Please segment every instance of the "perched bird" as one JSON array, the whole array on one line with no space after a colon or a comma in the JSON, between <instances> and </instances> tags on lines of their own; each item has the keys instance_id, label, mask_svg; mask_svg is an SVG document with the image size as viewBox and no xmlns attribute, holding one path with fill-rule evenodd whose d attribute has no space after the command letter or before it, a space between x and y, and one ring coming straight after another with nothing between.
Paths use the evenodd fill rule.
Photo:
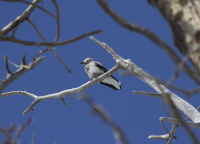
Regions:
<instances>
[{"instance_id":1,"label":"perched bird","mask_svg":"<svg viewBox=\"0 0 200 144\"><path fill-rule=\"evenodd\" d=\"M108 71L101 63L95 61L91 58L87 58L84 60L85 61L78 64L84 64L85 66L85 70L88 75L92 81L95 77L96 78L105 73ZM116 90L121 89L121 84L117 79L112 76L105 78L104 80L100 82L100 83Z\"/></svg>"}]
</instances>

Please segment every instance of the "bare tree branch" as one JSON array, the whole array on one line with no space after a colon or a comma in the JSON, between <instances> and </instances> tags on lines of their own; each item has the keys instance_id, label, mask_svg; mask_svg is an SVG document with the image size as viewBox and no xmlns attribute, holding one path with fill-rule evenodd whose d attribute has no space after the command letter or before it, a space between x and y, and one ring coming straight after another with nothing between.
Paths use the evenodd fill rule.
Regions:
<instances>
[{"instance_id":1,"label":"bare tree branch","mask_svg":"<svg viewBox=\"0 0 200 144\"><path fill-rule=\"evenodd\" d=\"M122 131L118 125L114 122L103 108L103 107L90 98L89 96L85 94L81 94L81 98L78 98L82 100L83 100L89 104L93 109L93 110L95 113L96 114L107 124L111 127L113 131L113 135L115 139L116 143L117 144L121 144L121 143L125 144L129 144L130 143L123 132Z\"/></svg>"},{"instance_id":2,"label":"bare tree branch","mask_svg":"<svg viewBox=\"0 0 200 144\"><path fill-rule=\"evenodd\" d=\"M11 2L21 2L29 5L33 3L23 0L0 0L0 1ZM48 14L54 18L55 20L56 18L57 17L42 7L37 5L36 8L37 8Z\"/></svg>"},{"instance_id":3,"label":"bare tree branch","mask_svg":"<svg viewBox=\"0 0 200 144\"><path fill-rule=\"evenodd\" d=\"M199 28L200 22L199 12L200 8L200 1L198 0L186 0L188 1L181 0L177 1L171 0L158 0L160 1L154 0L148 0L149 4L150 4L158 9L167 22L167 23L170 27L172 32L174 43L178 50L184 55L185 55L191 51L195 51L195 50L199 49L200 43L200 26ZM200 68L200 60L199 58L200 52L199 50L189 55L190 60L191 60L194 67L199 70Z\"/></svg>"},{"instance_id":4,"label":"bare tree branch","mask_svg":"<svg viewBox=\"0 0 200 144\"><path fill-rule=\"evenodd\" d=\"M12 73L9 68L8 61L8 56L6 54L5 58L5 62L7 73L10 75L12 75Z\"/></svg>"},{"instance_id":5,"label":"bare tree branch","mask_svg":"<svg viewBox=\"0 0 200 144\"><path fill-rule=\"evenodd\" d=\"M173 118L176 119L177 119L181 122L180 123L188 134L192 140L195 144L199 144L198 140L194 133L189 127L189 125L188 125L184 122L182 117L178 110L176 104L175 106L175 101L171 101L174 100L168 95L170 94L166 93L163 92L162 96L167 104L168 104L171 110ZM172 138L175 133L176 130L178 126L178 123L173 123L173 127L176 127L173 129L172 127L172 131L170 132L167 130L163 122L162 123L163 119L164 118L160 118L160 121L162 125L166 132L170 135L170 138L168 142L169 144ZM200 123L200 122L193 122L196 123Z\"/></svg>"},{"instance_id":6,"label":"bare tree branch","mask_svg":"<svg viewBox=\"0 0 200 144\"><path fill-rule=\"evenodd\" d=\"M170 142L172 137L176 131L176 130L178 127L177 123L178 124L184 124L186 127L186 125L188 126L192 126L198 128L200 128L200 123L187 122L183 123L185 122L180 122L182 121L180 120L185 121L189 119L190 118L187 118L183 120L182 119L181 117L181 120L174 119L166 118L161 117L160 120L165 129L166 129L163 123L162 122L162 121L166 121L174 123L174 125L171 132L170 131L171 137L169 134L163 135L152 135L147 138L152 139L163 139L167 141L169 142L167 143L172 143ZM133 91L134 94L147 95L155 97L162 97L162 95L161 94L157 94L148 92L143 92ZM192 136L190 137L195 137L193 132L187 128L187 132ZM198 111L200 108L199 106L197 109Z\"/></svg>"},{"instance_id":7,"label":"bare tree branch","mask_svg":"<svg viewBox=\"0 0 200 144\"><path fill-rule=\"evenodd\" d=\"M45 57L41 57L37 59L35 60L37 61L34 61L32 66L29 68L23 68L25 67L20 68L14 72L12 74L8 73L6 78L0 81L0 94L2 93L7 86L11 83L12 83L12 81L16 79L28 71L32 70L34 68L41 62L45 59Z\"/></svg>"},{"instance_id":8,"label":"bare tree branch","mask_svg":"<svg viewBox=\"0 0 200 144\"><path fill-rule=\"evenodd\" d=\"M112 48L105 43L103 43L94 38L95 37L90 36L90 40L91 39L95 42L101 46L110 53L120 66L124 69L128 71L137 77L152 88L157 92L160 94L164 95L162 96L169 105L171 109L173 116L175 119L177 118L181 120L181 117L176 108L177 108L190 118L194 123L199 123L200 121L200 114L194 107L184 100L179 97L173 93L169 91L169 90L159 83L153 77L148 74L142 69L137 66L129 59L130 60L125 60L117 54L115 52ZM180 123L182 124L184 128L188 132L192 139L196 144L198 144L198 140L197 139L193 134L187 125L183 125L185 124L184 122ZM177 124L173 124L173 127L177 127ZM171 134L169 132L170 136L171 138Z\"/></svg>"},{"instance_id":9,"label":"bare tree branch","mask_svg":"<svg viewBox=\"0 0 200 144\"><path fill-rule=\"evenodd\" d=\"M0 132L2 132L7 138L11 144L16 144L16 142L12 139L13 138L9 136L9 133L8 133L1 128L0 127Z\"/></svg>"},{"instance_id":10,"label":"bare tree branch","mask_svg":"<svg viewBox=\"0 0 200 144\"><path fill-rule=\"evenodd\" d=\"M12 33L11 36L11 37L15 37L15 34L19 27L20 27L21 23L19 23L15 28Z\"/></svg>"},{"instance_id":11,"label":"bare tree branch","mask_svg":"<svg viewBox=\"0 0 200 144\"><path fill-rule=\"evenodd\" d=\"M168 85L168 87L172 89L173 89L182 93L186 95L186 98L188 98L193 95L200 92L200 88L199 87L195 88L192 90L185 90L185 89L172 84ZM120 73L119 74L123 76L134 76L134 75L127 71L120 71ZM168 83L163 80L159 78L154 76L154 77L156 80L157 81L165 86L167 86Z\"/></svg>"},{"instance_id":12,"label":"bare tree branch","mask_svg":"<svg viewBox=\"0 0 200 144\"><path fill-rule=\"evenodd\" d=\"M35 30L45 43L45 41L46 41L44 37L38 29L36 25L29 19L26 20L33 26Z\"/></svg>"},{"instance_id":13,"label":"bare tree branch","mask_svg":"<svg viewBox=\"0 0 200 144\"><path fill-rule=\"evenodd\" d=\"M51 1L54 3L54 4L56 8L57 14L57 35L54 41L55 42L57 41L60 35L60 23L59 18L60 20L59 15L59 9L56 1L54 0ZM62 62L62 60L51 47L49 47L45 50L41 52L43 53L49 50L50 49L57 59L62 63L69 73L71 73L71 71L64 62L63 60ZM46 40L42 34L40 32L35 24L29 19L26 20L33 26L35 30L42 39L44 43L45 41L46 43ZM38 53L34 58L38 56ZM41 54L40 52L39 54Z\"/></svg>"},{"instance_id":14,"label":"bare tree branch","mask_svg":"<svg viewBox=\"0 0 200 144\"><path fill-rule=\"evenodd\" d=\"M61 58L60 58L52 48L50 48L51 51L58 60L62 63L69 73L70 75L71 73L71 71Z\"/></svg>"},{"instance_id":15,"label":"bare tree branch","mask_svg":"<svg viewBox=\"0 0 200 144\"><path fill-rule=\"evenodd\" d=\"M165 121L178 124L182 124L182 122L180 122L184 120L173 119L171 118L161 117L159 118L163 121ZM186 125L198 128L200 129L200 123L188 122L184 122L183 121L184 125ZM197 144L198 144L198 143L197 142Z\"/></svg>"},{"instance_id":16,"label":"bare tree branch","mask_svg":"<svg viewBox=\"0 0 200 144\"><path fill-rule=\"evenodd\" d=\"M34 132L31 144L35 143L34 142L35 134Z\"/></svg>"},{"instance_id":17,"label":"bare tree branch","mask_svg":"<svg viewBox=\"0 0 200 144\"><path fill-rule=\"evenodd\" d=\"M15 137L16 135L16 137L20 137L20 136L22 132L23 131L24 131L26 127L27 127L32 123L33 119L34 118L28 118L28 120L19 127L16 129Z\"/></svg>"},{"instance_id":18,"label":"bare tree branch","mask_svg":"<svg viewBox=\"0 0 200 144\"><path fill-rule=\"evenodd\" d=\"M160 97L161 99L162 95L163 94L158 94L149 92L139 91L133 91L133 94L140 95L147 95L155 97Z\"/></svg>"},{"instance_id":19,"label":"bare tree branch","mask_svg":"<svg viewBox=\"0 0 200 144\"><path fill-rule=\"evenodd\" d=\"M110 70L104 74L98 77L98 78L88 82L76 88L65 90L58 93L51 94L43 96L40 96L36 98L28 108L28 109L23 112L23 115L27 114L30 110L32 110L35 105L40 102L46 100L54 98L60 98L64 96L65 95L81 92L86 89L90 87L92 85L96 83L98 83L104 79L110 76L115 73L115 72L119 70L118 65L117 65Z\"/></svg>"},{"instance_id":20,"label":"bare tree branch","mask_svg":"<svg viewBox=\"0 0 200 144\"><path fill-rule=\"evenodd\" d=\"M51 0L53 3L56 9L57 17L57 35L55 39L54 40L55 43L59 38L60 36L60 19L59 8L57 3L56 0Z\"/></svg>"},{"instance_id":21,"label":"bare tree branch","mask_svg":"<svg viewBox=\"0 0 200 144\"><path fill-rule=\"evenodd\" d=\"M15 20L11 22L6 26L2 29L0 31L0 37L2 37L8 33L10 31L14 29L17 25L21 23L25 20L27 19L34 9L38 3L42 1L43 0L34 0L30 6L23 12L21 16L18 16Z\"/></svg>"},{"instance_id":22,"label":"bare tree branch","mask_svg":"<svg viewBox=\"0 0 200 144\"><path fill-rule=\"evenodd\" d=\"M186 119L183 120L186 121L190 118L188 116ZM200 109L200 105L197 109L198 111Z\"/></svg>"},{"instance_id":23,"label":"bare tree branch","mask_svg":"<svg viewBox=\"0 0 200 144\"><path fill-rule=\"evenodd\" d=\"M104 11L120 25L132 31L137 32L145 36L155 43L156 44L165 51L168 55L174 62L177 66L178 65L181 63L181 59L179 57L172 48L168 45L152 32L149 30L145 28L138 25L133 24L128 22L121 17L116 14L108 5L104 0L97 0L97 1ZM184 72L197 83L200 84L200 78L199 74L192 71L187 64L184 64L183 67Z\"/></svg>"},{"instance_id":24,"label":"bare tree branch","mask_svg":"<svg viewBox=\"0 0 200 144\"><path fill-rule=\"evenodd\" d=\"M0 126L0 132L2 132L5 136L7 139L3 141L3 143L1 141L1 144L17 144L19 143L19 140L15 138L19 138L21 135L23 131L27 131L27 126L29 126L33 119L34 118L28 118L28 120L24 123L23 124L18 126L14 123L13 122L9 128L1 128Z\"/></svg>"},{"instance_id":25,"label":"bare tree branch","mask_svg":"<svg viewBox=\"0 0 200 144\"><path fill-rule=\"evenodd\" d=\"M4 93L0 95L0 98L3 97L11 95L17 95L15 94L25 95L31 97L35 99L32 103L28 108L28 109L23 112L24 115L28 113L31 109L32 110L35 105L40 102L46 100L56 98L62 98L63 96L75 93L81 92L86 89L90 87L90 86L96 84L94 83L99 83L99 82L115 73L115 72L119 70L119 68L118 64L115 66L110 70L104 74L98 77L98 78L88 82L76 88L74 88L62 91L57 93L45 95L43 96L37 96L33 94L27 93L29 92L15 91L7 93Z\"/></svg>"},{"instance_id":26,"label":"bare tree branch","mask_svg":"<svg viewBox=\"0 0 200 144\"><path fill-rule=\"evenodd\" d=\"M24 95L32 98L35 99L37 98L37 96L33 94L29 93L26 91L11 91L13 92L2 93L0 96L0 98L13 95Z\"/></svg>"},{"instance_id":27,"label":"bare tree branch","mask_svg":"<svg viewBox=\"0 0 200 144\"><path fill-rule=\"evenodd\" d=\"M9 63L18 68L28 68L28 65L27 67L25 56L26 58L26 54L25 53L22 59L22 65L18 65L12 62L7 59L7 54L4 59L4 57L0 57L5 60L6 63L8 62ZM6 68L9 68L7 64L6 64ZM10 73L11 73L11 72L10 71Z\"/></svg>"},{"instance_id":28,"label":"bare tree branch","mask_svg":"<svg viewBox=\"0 0 200 144\"><path fill-rule=\"evenodd\" d=\"M94 31L87 33L86 33L82 35L72 39L60 42L52 42L54 43L43 42L39 43L26 41L19 40L15 38L8 37L4 37L0 38L0 41L5 41L12 42L28 46L48 46L50 47L61 46L77 41L90 35L97 34L103 31L100 30L96 30L98 31Z\"/></svg>"},{"instance_id":29,"label":"bare tree branch","mask_svg":"<svg viewBox=\"0 0 200 144\"><path fill-rule=\"evenodd\" d=\"M117 54L115 52L112 48L105 43L101 42L94 38L95 37L90 36L90 40L91 39L95 42L101 46L110 53L117 62L118 63L119 63L122 68L125 69L141 80L145 83L151 87L160 94L163 94L162 91L165 93L169 94L169 96L174 103L176 107L189 117L193 122L200 122L200 113L191 105L187 102L165 88L163 85L159 84L158 83L153 77L148 74L142 69L137 66L132 62L129 60L125 60Z\"/></svg>"},{"instance_id":30,"label":"bare tree branch","mask_svg":"<svg viewBox=\"0 0 200 144\"><path fill-rule=\"evenodd\" d=\"M66 108L66 105L63 97L62 96L61 101L62 101L65 108Z\"/></svg>"},{"instance_id":31,"label":"bare tree branch","mask_svg":"<svg viewBox=\"0 0 200 144\"><path fill-rule=\"evenodd\" d=\"M111 54L118 64L110 70L104 74L98 77L98 78L88 82L79 87L62 91L57 93L45 95L46 96L36 96L35 101L31 104L27 110L25 110L23 114L25 114L31 110L38 103L45 100L56 98L60 98L64 96L65 95L80 92L92 85L99 82L118 71L120 69L125 69L130 72L141 80L145 83L147 84L160 94L164 94L162 96L169 104L174 118L177 119L176 117L177 117L181 114L177 113L176 107L180 110L186 115L195 123L199 123L200 121L200 113L191 105L187 102L168 90L168 89L156 81L153 77L148 74L142 69L135 65L130 59L126 60L121 57L117 54L116 54L114 50L106 44L101 42L92 37L89 38L101 46ZM177 127L177 124L173 124L173 127ZM174 135L169 133L170 137L170 138ZM196 142L195 140L196 136L192 139ZM184 123L182 123L183 125L184 127ZM169 101L171 100L172 102Z\"/></svg>"},{"instance_id":32,"label":"bare tree branch","mask_svg":"<svg viewBox=\"0 0 200 144\"><path fill-rule=\"evenodd\" d=\"M57 3L56 0L51 0L53 3L56 9L57 17L57 33L56 37L53 42L57 42L58 38L59 40L60 34L60 19L59 8ZM70 75L71 73L71 71L61 58L60 58L54 50L53 48L50 48L51 51L54 55L64 66L69 73ZM61 98L61 100L63 103L66 108L66 106L64 100L64 99Z\"/></svg>"}]
</instances>

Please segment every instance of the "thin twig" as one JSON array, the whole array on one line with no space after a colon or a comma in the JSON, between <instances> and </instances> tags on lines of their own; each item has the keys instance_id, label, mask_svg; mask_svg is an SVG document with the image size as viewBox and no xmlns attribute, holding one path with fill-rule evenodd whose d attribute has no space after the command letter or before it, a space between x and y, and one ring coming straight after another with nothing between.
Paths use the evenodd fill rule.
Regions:
<instances>
[{"instance_id":1,"label":"thin twig","mask_svg":"<svg viewBox=\"0 0 200 144\"><path fill-rule=\"evenodd\" d=\"M66 108L66 105L63 97L62 96L61 101L62 101L65 108Z\"/></svg>"},{"instance_id":2,"label":"thin twig","mask_svg":"<svg viewBox=\"0 0 200 144\"><path fill-rule=\"evenodd\" d=\"M35 61L38 57L40 55L48 51L50 49L48 48L45 49L40 51L33 57L33 61Z\"/></svg>"},{"instance_id":3,"label":"thin twig","mask_svg":"<svg viewBox=\"0 0 200 144\"><path fill-rule=\"evenodd\" d=\"M23 64L27 62L24 61L24 56L22 59L22 65L18 65L8 60L6 61L9 63L14 66L18 68L31 68L25 64ZM5 58L3 57L1 57L1 58L6 60L6 56ZM6 63L6 68L8 66Z\"/></svg>"},{"instance_id":4,"label":"thin twig","mask_svg":"<svg viewBox=\"0 0 200 144\"><path fill-rule=\"evenodd\" d=\"M62 63L69 73L70 75L71 73L71 71L68 67L64 62L57 54L51 47L50 49L51 51L58 60Z\"/></svg>"},{"instance_id":5,"label":"thin twig","mask_svg":"<svg viewBox=\"0 0 200 144\"><path fill-rule=\"evenodd\" d=\"M23 0L0 0L0 1L11 2L21 2L29 5L33 3ZM37 5L36 8L37 8L48 14L54 18L55 20L56 18L57 17L42 7Z\"/></svg>"},{"instance_id":6,"label":"thin twig","mask_svg":"<svg viewBox=\"0 0 200 144\"><path fill-rule=\"evenodd\" d=\"M22 67L21 66L14 63L8 60L7 61L7 62L14 66L18 68ZM1 57L1 58L6 60L6 56L5 58L3 57Z\"/></svg>"},{"instance_id":7,"label":"thin twig","mask_svg":"<svg viewBox=\"0 0 200 144\"><path fill-rule=\"evenodd\" d=\"M0 98L13 95L24 95L32 98L35 99L37 98L37 96L33 94L29 93L26 91L11 91L13 92L9 92L0 94Z\"/></svg>"},{"instance_id":8,"label":"thin twig","mask_svg":"<svg viewBox=\"0 0 200 144\"><path fill-rule=\"evenodd\" d=\"M140 95L146 95L156 97L160 97L161 99L162 95L163 94L158 94L149 92L141 91L133 91L133 94Z\"/></svg>"},{"instance_id":9,"label":"thin twig","mask_svg":"<svg viewBox=\"0 0 200 144\"><path fill-rule=\"evenodd\" d=\"M101 106L93 100L87 95L83 93L81 94L81 98L77 98L83 100L89 104L93 109L93 110L99 117L103 119L105 123L109 125L112 129L113 131L113 135L115 139L116 143L117 144L121 144L121 143L125 144L129 144L130 143L128 139L127 139L125 134L124 134L120 128L110 117L103 108L102 106Z\"/></svg>"},{"instance_id":10,"label":"thin twig","mask_svg":"<svg viewBox=\"0 0 200 144\"><path fill-rule=\"evenodd\" d=\"M0 37L1 37L5 36L8 32L12 30L17 26L20 25L18 24L24 22L24 20L26 20L30 15L35 8L38 3L42 1L40 0L33 0L32 4L19 16L14 20L12 21L6 26L2 29L0 31Z\"/></svg>"},{"instance_id":11,"label":"thin twig","mask_svg":"<svg viewBox=\"0 0 200 144\"><path fill-rule=\"evenodd\" d=\"M179 73L183 67L184 63L185 64L189 57L189 54L185 55L184 57L179 64L178 67L175 72L173 76L171 76L171 77L168 81L166 85L166 87L167 87L172 84L174 80L178 77Z\"/></svg>"},{"instance_id":12,"label":"thin twig","mask_svg":"<svg viewBox=\"0 0 200 144\"><path fill-rule=\"evenodd\" d=\"M13 137L10 137L8 133L1 128L0 127L0 132L2 132L7 138L11 144L16 144L12 138Z\"/></svg>"},{"instance_id":13,"label":"thin twig","mask_svg":"<svg viewBox=\"0 0 200 144\"><path fill-rule=\"evenodd\" d=\"M35 30L45 43L45 41L46 41L44 37L38 29L36 25L29 19L26 20L33 26Z\"/></svg>"},{"instance_id":14,"label":"thin twig","mask_svg":"<svg viewBox=\"0 0 200 144\"><path fill-rule=\"evenodd\" d=\"M16 127L16 124L14 123L12 123L10 127L5 129L8 134L9 134L15 131Z\"/></svg>"},{"instance_id":15,"label":"thin twig","mask_svg":"<svg viewBox=\"0 0 200 144\"><path fill-rule=\"evenodd\" d=\"M22 67L18 69L14 72L12 72L12 74L8 76L8 74L6 78L0 81L0 95L11 82L12 84L12 81L16 79L25 73L33 69L34 68L41 62L45 59L45 57L41 57L37 59L36 58L36 62L35 60L31 67L27 68Z\"/></svg>"},{"instance_id":16,"label":"thin twig","mask_svg":"<svg viewBox=\"0 0 200 144\"><path fill-rule=\"evenodd\" d=\"M54 5L56 9L57 17L57 35L55 39L54 40L55 43L59 38L60 36L60 19L59 8L57 3L56 0L51 0Z\"/></svg>"},{"instance_id":17,"label":"thin twig","mask_svg":"<svg viewBox=\"0 0 200 144\"><path fill-rule=\"evenodd\" d=\"M186 99L187 98L190 96L200 92L200 88L196 88L192 90L188 91L190 90L185 90L185 89L172 84L168 85L168 87L172 89L173 89L182 93L186 95ZM123 76L134 76L134 75L127 71L120 71L119 74ZM154 76L154 77L156 80L157 81L162 84L166 86L167 84L168 83L163 80L159 78Z\"/></svg>"},{"instance_id":18,"label":"thin twig","mask_svg":"<svg viewBox=\"0 0 200 144\"><path fill-rule=\"evenodd\" d=\"M186 121L190 118L188 116L187 118L182 121ZM200 105L197 109L198 111L200 109Z\"/></svg>"},{"instance_id":19,"label":"thin twig","mask_svg":"<svg viewBox=\"0 0 200 144\"><path fill-rule=\"evenodd\" d=\"M172 89L173 89L182 93L186 95L189 95L191 93L189 91L185 90L185 89L172 84L168 85L168 87ZM162 84L166 86L168 83L163 80L159 78L156 78L157 81Z\"/></svg>"},{"instance_id":20,"label":"thin twig","mask_svg":"<svg viewBox=\"0 0 200 144\"><path fill-rule=\"evenodd\" d=\"M33 135L31 144L33 144L34 143L35 133Z\"/></svg>"},{"instance_id":21,"label":"thin twig","mask_svg":"<svg viewBox=\"0 0 200 144\"><path fill-rule=\"evenodd\" d=\"M56 37L53 42L57 42L58 38L59 40L60 34L60 19L59 8L57 3L56 0L51 0L54 5L56 9L57 17L57 33ZM54 55L64 66L69 73L70 75L71 73L71 71L68 67L64 62L58 55L54 50L53 48L50 48L51 51ZM65 103L64 102L64 98L63 101L61 98L61 102L62 100L64 105L66 107Z\"/></svg>"},{"instance_id":22,"label":"thin twig","mask_svg":"<svg viewBox=\"0 0 200 144\"><path fill-rule=\"evenodd\" d=\"M34 118L28 118L28 120L19 127L18 128L16 131L15 135L16 137L20 137L22 131L24 131L26 127L27 127L32 123L33 119Z\"/></svg>"},{"instance_id":23,"label":"thin twig","mask_svg":"<svg viewBox=\"0 0 200 144\"><path fill-rule=\"evenodd\" d=\"M177 109L177 108L174 103L171 99L170 95L169 94L164 92L160 86L159 87L163 94L162 93L162 97L169 106L172 112L173 118L176 119L180 120L180 125L181 123L183 127L188 134L191 138L192 140L195 144L199 144L198 140L194 133L190 128L189 126L185 124L181 115ZM173 134L172 136L170 131L169 133L168 131L165 127L163 121L162 123L162 118L160 118L160 121L163 127L166 131L167 133L171 135L172 138ZM176 123L172 125L176 125L178 126ZM169 140L168 142L170 142Z\"/></svg>"},{"instance_id":24,"label":"thin twig","mask_svg":"<svg viewBox=\"0 0 200 144\"><path fill-rule=\"evenodd\" d=\"M185 99L187 99L188 101L189 97L190 97L195 94L200 92L200 88L194 88L194 89L190 91L188 95L186 95Z\"/></svg>"},{"instance_id":25,"label":"thin twig","mask_svg":"<svg viewBox=\"0 0 200 144\"><path fill-rule=\"evenodd\" d=\"M21 23L19 23L15 28L12 33L11 36L11 37L15 37L15 34L19 27L20 27Z\"/></svg>"},{"instance_id":26,"label":"thin twig","mask_svg":"<svg viewBox=\"0 0 200 144\"><path fill-rule=\"evenodd\" d=\"M60 42L52 42L54 43L42 42L41 43L33 42L25 41L14 38L8 37L4 37L0 38L0 41L3 41L12 42L28 46L48 46L50 47L61 46L77 41L86 37L90 35L97 34L103 32L100 30L96 30L98 31L94 31L87 33L86 33L82 35L69 40L64 41Z\"/></svg>"},{"instance_id":27,"label":"thin twig","mask_svg":"<svg viewBox=\"0 0 200 144\"><path fill-rule=\"evenodd\" d=\"M62 63L69 73L70 75L71 73L71 71L64 62L56 53L51 47L48 47L48 48L42 51L39 51L37 55L36 53L36 55L33 59L33 61L41 54L48 51L50 48L51 51L60 62ZM40 32L35 24L29 19L27 21L33 26L35 30L38 34L43 40L43 42L46 42L46 40Z\"/></svg>"},{"instance_id":28,"label":"thin twig","mask_svg":"<svg viewBox=\"0 0 200 144\"><path fill-rule=\"evenodd\" d=\"M5 62L6 68L8 74L12 75L12 73L9 68L8 61L8 56L6 54L5 58Z\"/></svg>"},{"instance_id":29,"label":"thin twig","mask_svg":"<svg viewBox=\"0 0 200 144\"><path fill-rule=\"evenodd\" d=\"M169 117L173 117L170 110L167 109L167 105L164 99L161 99L161 103L164 111L167 115Z\"/></svg>"}]
</instances>

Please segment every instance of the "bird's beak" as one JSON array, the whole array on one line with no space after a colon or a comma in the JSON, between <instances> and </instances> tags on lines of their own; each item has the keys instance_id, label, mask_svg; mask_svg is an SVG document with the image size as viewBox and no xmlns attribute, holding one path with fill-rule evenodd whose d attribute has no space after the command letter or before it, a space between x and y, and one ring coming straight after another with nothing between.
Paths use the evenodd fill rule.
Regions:
<instances>
[{"instance_id":1,"label":"bird's beak","mask_svg":"<svg viewBox=\"0 0 200 144\"><path fill-rule=\"evenodd\" d=\"M84 62L80 62L82 63L78 63L81 64L86 64Z\"/></svg>"}]
</instances>

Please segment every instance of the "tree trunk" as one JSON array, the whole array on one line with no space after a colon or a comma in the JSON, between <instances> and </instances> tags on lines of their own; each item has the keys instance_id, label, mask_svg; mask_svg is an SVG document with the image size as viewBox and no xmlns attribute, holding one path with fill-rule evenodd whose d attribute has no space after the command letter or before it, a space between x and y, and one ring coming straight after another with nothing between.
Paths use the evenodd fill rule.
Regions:
<instances>
[{"instance_id":1,"label":"tree trunk","mask_svg":"<svg viewBox=\"0 0 200 144\"><path fill-rule=\"evenodd\" d=\"M195 68L200 69L200 48L199 50L200 44L200 1L198 0L148 0L149 3L159 9L161 13L168 23L171 28L173 35L174 43L175 45L183 55L189 54L189 57L193 64Z\"/></svg>"}]
</instances>

